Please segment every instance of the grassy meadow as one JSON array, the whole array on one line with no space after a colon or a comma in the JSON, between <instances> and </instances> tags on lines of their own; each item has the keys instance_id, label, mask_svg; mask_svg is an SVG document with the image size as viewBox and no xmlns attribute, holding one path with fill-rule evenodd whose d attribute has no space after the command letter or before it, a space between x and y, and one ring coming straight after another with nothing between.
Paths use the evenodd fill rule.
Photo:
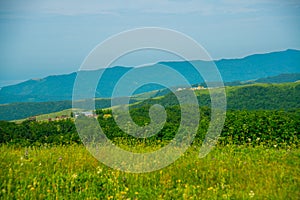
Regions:
<instances>
[{"instance_id":1,"label":"grassy meadow","mask_svg":"<svg viewBox=\"0 0 300 200\"><path fill-rule=\"evenodd\" d=\"M207 90L195 91L200 101L200 118L198 130L193 144L182 157L167 167L154 172L137 174L123 172L108 167L100 162L89 153L83 145L84 141L96 141L101 138L98 134L79 137L73 118L57 120L47 120L62 115L70 115L71 109L48 114L37 116L36 120L0 121L0 199L115 199L145 200L167 199L239 199L300 199L300 124L299 83L277 85L267 84L230 87L226 87L228 102L228 108L224 125L216 147L206 157L199 159L199 154L201 143L205 137L211 117L210 100ZM113 118L111 109L98 109L94 112L98 115L97 120L107 138L114 142L119 147L136 153L156 151L171 141L177 133L181 118L181 110L175 95L167 94L163 96L156 96L152 93L137 95L130 106L130 115L133 121L140 126L145 126L151 122L149 111L151 105L159 104L166 108L167 118L165 125L157 134L146 139L142 138L135 138L122 131ZM86 127L98 133L93 124L87 123ZM23 111L33 108L22 105ZM83 115L76 120L86 119ZM156 98L144 99L152 96ZM21 113L16 106L15 110Z\"/></svg>"},{"instance_id":2,"label":"grassy meadow","mask_svg":"<svg viewBox=\"0 0 300 200\"><path fill-rule=\"evenodd\" d=\"M217 146L209 155L202 159L198 158L199 149L200 145L193 144L183 156L174 163L159 171L141 174L134 174L118 171L107 167L99 162L87 151L83 145L56 146L50 147L34 147L30 148L1 145L0 150L0 176L1 188L0 199L299 199L300 195L300 149L270 148L262 146L236 145Z\"/></svg>"}]
</instances>

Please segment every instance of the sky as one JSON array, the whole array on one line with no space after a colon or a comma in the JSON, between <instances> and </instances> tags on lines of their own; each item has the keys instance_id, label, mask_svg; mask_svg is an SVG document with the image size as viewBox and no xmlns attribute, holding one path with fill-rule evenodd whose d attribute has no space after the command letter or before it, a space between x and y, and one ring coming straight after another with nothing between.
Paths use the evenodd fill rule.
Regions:
<instances>
[{"instance_id":1,"label":"sky","mask_svg":"<svg viewBox=\"0 0 300 200\"><path fill-rule=\"evenodd\" d=\"M0 0L0 87L6 85L33 78L41 78L50 75L70 73L78 70L84 59L95 46L109 37L123 31L135 28L148 27L159 27L171 29L181 32L191 37L204 47L213 59L244 57L251 54L285 50L286 49L300 49L300 0L254 0L250 1L230 0L213 0L209 1L197 0L142 0L138 1L126 0L113 0L109 1L95 0L88 0L84 1L78 0ZM132 56L120 63L127 66L135 65L137 61L148 56ZM164 53L160 58L164 59Z\"/></svg>"}]
</instances>

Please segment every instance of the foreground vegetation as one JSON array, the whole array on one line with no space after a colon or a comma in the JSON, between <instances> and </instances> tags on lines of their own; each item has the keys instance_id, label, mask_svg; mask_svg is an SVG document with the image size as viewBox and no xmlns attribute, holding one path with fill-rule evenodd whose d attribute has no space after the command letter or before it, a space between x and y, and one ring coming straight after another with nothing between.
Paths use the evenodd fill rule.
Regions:
<instances>
[{"instance_id":1,"label":"foreground vegetation","mask_svg":"<svg viewBox=\"0 0 300 200\"><path fill-rule=\"evenodd\" d=\"M119 171L109 168L102 164L92 157L82 145L47 147L15 148L3 144L0 148L0 163L1 167L0 174L1 189L0 194L0 199L297 199L300 195L299 189L300 185L300 149L286 149L268 148L261 146L254 147L245 145L240 146L230 145L215 148L208 156L202 159L198 159L199 145L193 145L184 156L166 168L156 172L141 174L132 174Z\"/></svg>"},{"instance_id":2,"label":"foreground vegetation","mask_svg":"<svg viewBox=\"0 0 300 200\"><path fill-rule=\"evenodd\" d=\"M228 111L226 122L217 146L207 157L201 159L198 157L200 147L206 131L210 116L210 109L203 107L201 111L201 119L199 129L195 141L184 156L169 166L159 171L141 174L132 174L123 172L107 167L92 157L82 144L75 127L73 120L69 119L57 121L25 121L20 124L9 122L1 122L0 129L1 142L0 153L0 199L297 199L300 195L300 169L299 126L300 122L299 110L289 111ZM131 150L135 152L155 151L169 142L174 136L177 130L180 113L178 107L171 106L167 108L167 121L163 129L156 135L147 139L135 139L121 131L110 116L110 110L98 110L98 120L107 136L117 145L124 149ZM149 123L148 106L131 109L131 115L134 121L140 125Z\"/></svg>"},{"instance_id":3,"label":"foreground vegetation","mask_svg":"<svg viewBox=\"0 0 300 200\"><path fill-rule=\"evenodd\" d=\"M299 146L300 134L299 84L287 84L280 88L281 92L277 93L279 87L262 85L227 88L227 93L240 97L229 101L229 106L235 106L228 110L225 124L215 149L202 159L198 157L201 144L206 134L210 119L209 99L207 90L199 91L201 117L195 141L185 154L175 162L167 167L155 172L140 174L132 174L119 171L108 167L96 160L83 146L81 142L92 138L79 138L73 118L58 120L47 120L48 116L43 121L27 120L17 123L4 121L0 121L0 199L298 199L300 195L300 150ZM154 151L169 143L175 137L181 118L181 110L173 94L169 94L159 98L150 99L130 106L130 114L134 122L141 126L151 123L149 116L149 108L154 104L160 104L166 108L167 119L162 129L155 135L146 139L137 139L123 132L117 125L109 109L96 110L97 119L102 129L108 138L121 148L135 152L149 152ZM83 115L75 120L85 119ZM92 139L96 141L98 133ZM89 122L86 126L93 126ZM128 130L132 127L128 124ZM286 100L280 102L282 98Z\"/></svg>"},{"instance_id":4,"label":"foreground vegetation","mask_svg":"<svg viewBox=\"0 0 300 200\"><path fill-rule=\"evenodd\" d=\"M242 145L248 143L254 145L262 145L270 147L289 147L294 148L299 147L300 135L300 109L296 109L289 111L272 111L268 110L252 111L227 111L227 117L219 141L221 145L232 144ZM66 145L73 144L81 144L81 140L78 135L73 119L67 119L56 121L25 121L19 124L11 122L0 121L0 143L4 144L22 146ZM180 121L180 106L170 106L166 108L167 114L167 121L162 129L155 135L146 139L136 139L121 130L115 122L113 117L106 117L111 115L111 110L97 110L98 117L98 121L102 129L108 138L117 142L130 140L130 142L144 142L150 145L150 146L158 140L167 142L173 139L177 132ZM149 113L150 104L137 108L130 109L132 119L138 124L142 126L150 122ZM195 139L202 142L207 131L210 118L210 109L206 107L201 107L201 118L198 131ZM89 127L92 129L96 127Z\"/></svg>"}]
</instances>

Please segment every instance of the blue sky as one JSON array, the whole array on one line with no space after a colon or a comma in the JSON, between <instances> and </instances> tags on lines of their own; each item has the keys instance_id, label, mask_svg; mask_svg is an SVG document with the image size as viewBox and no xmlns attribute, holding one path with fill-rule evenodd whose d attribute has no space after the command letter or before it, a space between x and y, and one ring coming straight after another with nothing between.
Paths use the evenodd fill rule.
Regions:
<instances>
[{"instance_id":1,"label":"blue sky","mask_svg":"<svg viewBox=\"0 0 300 200\"><path fill-rule=\"evenodd\" d=\"M85 1L73 0L0 0L0 85L8 84L16 81L56 74L69 73L77 70L84 59L95 46L110 36L129 29L150 26L169 28L187 34L203 46L214 59L242 57L250 54L284 50L289 48L300 49L300 4L298 0L254 0L250 1L228 0L213 0L209 1L193 0L176 0L104 1L89 0ZM126 65L135 64L127 60Z\"/></svg>"}]
</instances>

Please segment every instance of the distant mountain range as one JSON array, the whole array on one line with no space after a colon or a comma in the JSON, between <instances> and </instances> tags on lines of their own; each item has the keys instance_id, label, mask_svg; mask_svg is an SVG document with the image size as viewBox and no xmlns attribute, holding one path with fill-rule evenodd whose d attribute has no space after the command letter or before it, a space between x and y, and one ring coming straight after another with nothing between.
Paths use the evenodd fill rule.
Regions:
<instances>
[{"instance_id":1,"label":"distant mountain range","mask_svg":"<svg viewBox=\"0 0 300 200\"><path fill-rule=\"evenodd\" d=\"M263 54L257 54L238 59L221 59L214 62L219 70L224 82L233 84L246 82L250 80L250 82L290 82L299 80L300 66L300 50L287 50L285 51L275 52ZM100 71L86 71L84 72L76 72L64 75L49 76L41 79L32 79L15 85L3 87L0 91L0 104L16 102L43 102L67 100L71 100L72 96L74 81L78 73L96 74ZM190 84L199 84L204 82L203 78L196 71L191 64L200 65L209 68L212 62L204 61L183 61L181 62L161 62L156 64L143 67L137 70L138 75L141 79L144 77L155 76L170 80L170 83L177 87L176 82L172 83L172 78L163 76L164 71L159 66L166 65L182 74L188 80ZM96 90L95 95L100 98L110 97L115 86L119 79L126 73L133 69L133 67L127 67L117 66L105 70ZM159 89L163 87L156 84L148 84L138 89L135 93L140 93L147 92ZM135 84L133 79L131 84ZM150 71L153 73L145 73Z\"/></svg>"}]
</instances>

